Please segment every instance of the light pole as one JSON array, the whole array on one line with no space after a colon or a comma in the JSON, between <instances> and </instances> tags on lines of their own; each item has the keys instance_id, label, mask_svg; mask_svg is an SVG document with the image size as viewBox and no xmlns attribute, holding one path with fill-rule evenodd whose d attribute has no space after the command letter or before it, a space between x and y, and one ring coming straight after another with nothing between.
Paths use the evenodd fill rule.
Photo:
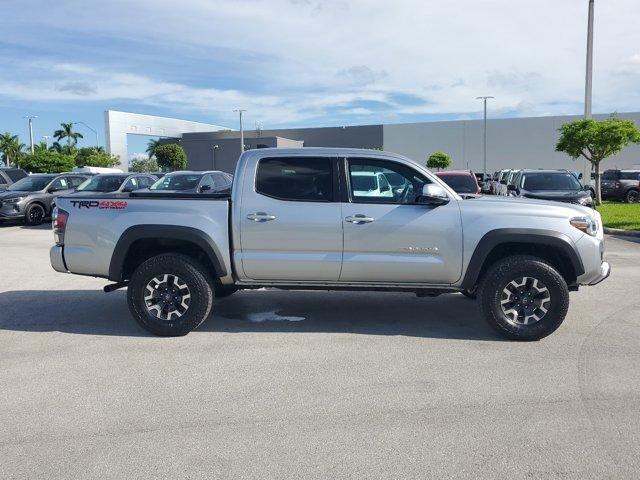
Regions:
<instances>
[{"instance_id":1,"label":"light pole","mask_svg":"<svg viewBox=\"0 0 640 480\"><path fill-rule=\"evenodd\" d=\"M246 112L246 109L236 109L232 111L239 113L239 121L240 135L241 151L241 155L244 151L244 141L243 126L243 122L242 120L243 116L243 112Z\"/></svg>"},{"instance_id":2,"label":"light pole","mask_svg":"<svg viewBox=\"0 0 640 480\"><path fill-rule=\"evenodd\" d=\"M79 124L83 125L94 133L95 137L96 145L97 148L98 146L98 134L96 130L84 122L80 121L76 122L72 122L72 124L78 125Z\"/></svg>"},{"instance_id":3,"label":"light pole","mask_svg":"<svg viewBox=\"0 0 640 480\"><path fill-rule=\"evenodd\" d=\"M586 64L585 91L585 96L584 115L585 119L590 119L592 115L592 84L593 62L593 33L594 11L594 0L589 0L588 9L588 18L587 41Z\"/></svg>"},{"instance_id":4,"label":"light pole","mask_svg":"<svg viewBox=\"0 0 640 480\"><path fill-rule=\"evenodd\" d=\"M482 99L484 108L483 124L484 134L484 147L483 164L483 168L484 178L486 178L487 170L487 100L496 98L492 96L480 96L475 99Z\"/></svg>"},{"instance_id":5,"label":"light pole","mask_svg":"<svg viewBox=\"0 0 640 480\"><path fill-rule=\"evenodd\" d=\"M42 138L44 139L46 148L48 150L49 147L48 142L51 137L52 136L46 135L45 134Z\"/></svg>"},{"instance_id":6,"label":"light pole","mask_svg":"<svg viewBox=\"0 0 640 480\"><path fill-rule=\"evenodd\" d=\"M212 146L212 170L216 170L216 151L219 147L217 144Z\"/></svg>"},{"instance_id":7,"label":"light pole","mask_svg":"<svg viewBox=\"0 0 640 480\"><path fill-rule=\"evenodd\" d=\"M32 156L34 153L34 148L33 131L32 120L38 117L36 116L28 115L23 117L23 118L28 119L29 133L30 145L30 149Z\"/></svg>"}]
</instances>

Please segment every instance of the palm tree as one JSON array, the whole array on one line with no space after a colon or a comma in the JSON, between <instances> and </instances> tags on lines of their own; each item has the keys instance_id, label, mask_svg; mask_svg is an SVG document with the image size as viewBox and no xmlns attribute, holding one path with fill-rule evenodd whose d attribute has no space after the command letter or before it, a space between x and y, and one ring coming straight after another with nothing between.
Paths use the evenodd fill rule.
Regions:
<instances>
[{"instance_id":1,"label":"palm tree","mask_svg":"<svg viewBox=\"0 0 640 480\"><path fill-rule=\"evenodd\" d=\"M4 132L0 137L0 152L2 152L2 157L8 167L9 166L17 162L18 158L22 155L25 145L19 142L19 139L17 135L12 135L8 132Z\"/></svg>"},{"instance_id":2,"label":"palm tree","mask_svg":"<svg viewBox=\"0 0 640 480\"><path fill-rule=\"evenodd\" d=\"M55 131L54 136L59 142L66 138L68 147L75 146L79 138L83 138L83 135L81 133L73 131L73 121L68 123L62 123L60 124L62 128Z\"/></svg>"},{"instance_id":3,"label":"palm tree","mask_svg":"<svg viewBox=\"0 0 640 480\"><path fill-rule=\"evenodd\" d=\"M156 148L160 146L160 140L158 139L150 139L148 142L146 152L150 160L155 154L155 152Z\"/></svg>"}]
</instances>

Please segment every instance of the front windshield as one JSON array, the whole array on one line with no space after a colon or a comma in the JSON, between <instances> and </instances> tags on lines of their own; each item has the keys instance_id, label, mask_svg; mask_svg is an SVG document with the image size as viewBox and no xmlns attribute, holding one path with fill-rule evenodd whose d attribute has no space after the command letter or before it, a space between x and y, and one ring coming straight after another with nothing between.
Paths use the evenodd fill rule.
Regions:
<instances>
[{"instance_id":1,"label":"front windshield","mask_svg":"<svg viewBox=\"0 0 640 480\"><path fill-rule=\"evenodd\" d=\"M440 178L457 193L477 193L478 187L474 177L467 175L441 175Z\"/></svg>"},{"instance_id":2,"label":"front windshield","mask_svg":"<svg viewBox=\"0 0 640 480\"><path fill-rule=\"evenodd\" d=\"M99 175L88 179L78 186L77 191L96 192L112 192L118 190L127 177L121 176L111 176L113 175L103 176Z\"/></svg>"},{"instance_id":3,"label":"front windshield","mask_svg":"<svg viewBox=\"0 0 640 480\"><path fill-rule=\"evenodd\" d=\"M176 190L181 191L195 189L203 175L199 174L176 174L174 175L167 175L160 179L149 188L152 190Z\"/></svg>"},{"instance_id":4,"label":"front windshield","mask_svg":"<svg viewBox=\"0 0 640 480\"><path fill-rule=\"evenodd\" d=\"M28 176L12 184L7 190L14 191L27 191L31 192L43 190L51 181L55 177L43 176Z\"/></svg>"},{"instance_id":5,"label":"front windshield","mask_svg":"<svg viewBox=\"0 0 640 480\"><path fill-rule=\"evenodd\" d=\"M582 188L580 182L576 179L574 175L568 172L536 172L534 173L527 173L523 176L521 188L531 191L576 191Z\"/></svg>"}]
</instances>

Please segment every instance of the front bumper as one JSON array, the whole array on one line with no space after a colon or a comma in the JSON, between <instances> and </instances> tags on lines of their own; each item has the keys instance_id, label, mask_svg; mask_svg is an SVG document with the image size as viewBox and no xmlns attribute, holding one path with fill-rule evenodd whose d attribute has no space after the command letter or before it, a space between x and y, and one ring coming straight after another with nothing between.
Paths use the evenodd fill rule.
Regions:
<instances>
[{"instance_id":1,"label":"front bumper","mask_svg":"<svg viewBox=\"0 0 640 480\"><path fill-rule=\"evenodd\" d=\"M62 273L69 273L64 260L63 247L58 245L54 245L50 250L50 261L51 265L55 271Z\"/></svg>"},{"instance_id":2,"label":"front bumper","mask_svg":"<svg viewBox=\"0 0 640 480\"><path fill-rule=\"evenodd\" d=\"M599 273L598 274L588 285L592 286L597 284L608 278L611 272L611 267L609 263L605 261L601 264Z\"/></svg>"}]
</instances>

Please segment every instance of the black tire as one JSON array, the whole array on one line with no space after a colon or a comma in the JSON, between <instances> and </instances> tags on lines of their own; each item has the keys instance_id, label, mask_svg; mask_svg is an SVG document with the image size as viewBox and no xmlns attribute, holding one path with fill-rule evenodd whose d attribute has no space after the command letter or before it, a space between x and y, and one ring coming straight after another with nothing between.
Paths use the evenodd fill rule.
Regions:
<instances>
[{"instance_id":1,"label":"black tire","mask_svg":"<svg viewBox=\"0 0 640 480\"><path fill-rule=\"evenodd\" d=\"M25 216L25 223L32 226L39 225L43 223L46 217L46 212L44 208L40 203L34 203L26 207Z\"/></svg>"},{"instance_id":2,"label":"black tire","mask_svg":"<svg viewBox=\"0 0 640 480\"><path fill-rule=\"evenodd\" d=\"M563 322L569 306L569 291L565 280L555 268L540 258L526 255L514 255L498 261L492 265L482 279L478 292L481 310L486 321L502 335L512 340L527 341L539 340L554 332ZM536 288L526 288L528 284L534 285L533 281L526 280L521 291L510 293L504 291L520 288L512 286L525 279L534 279ZM525 308L534 309L525 311L541 317L537 320L532 316L526 317L526 313L520 314ZM535 292L533 296L527 297L527 290ZM539 296L544 296L549 298L533 300ZM546 291L539 291L539 287L545 287ZM545 302L541 307L536 305L540 302ZM508 311L517 318L509 317Z\"/></svg>"},{"instance_id":3,"label":"black tire","mask_svg":"<svg viewBox=\"0 0 640 480\"><path fill-rule=\"evenodd\" d=\"M626 193L625 198L626 202L629 203L638 203L640 200L640 193L636 190L631 189Z\"/></svg>"},{"instance_id":4,"label":"black tire","mask_svg":"<svg viewBox=\"0 0 640 480\"><path fill-rule=\"evenodd\" d=\"M218 284L215 288L215 297L218 298L224 298L230 296L238 291L237 287L233 285L224 285Z\"/></svg>"},{"instance_id":5,"label":"black tire","mask_svg":"<svg viewBox=\"0 0 640 480\"><path fill-rule=\"evenodd\" d=\"M214 297L213 290L207 278L207 270L191 258L180 254L162 254L151 258L141 264L133 274L128 285L127 298L129 309L135 320L146 330L156 335L163 336L182 336L197 328L211 313ZM154 291L147 288L154 279L162 278L165 274L177 278L181 283L169 282L173 285L186 284L187 290L180 292L189 295L188 305L184 311L176 313L175 308L167 318L162 319L149 310L145 296ZM156 283L155 288L159 290L160 285ZM176 318L171 314L181 314ZM165 297L159 292L158 297ZM158 314L162 314L158 309Z\"/></svg>"}]
</instances>

